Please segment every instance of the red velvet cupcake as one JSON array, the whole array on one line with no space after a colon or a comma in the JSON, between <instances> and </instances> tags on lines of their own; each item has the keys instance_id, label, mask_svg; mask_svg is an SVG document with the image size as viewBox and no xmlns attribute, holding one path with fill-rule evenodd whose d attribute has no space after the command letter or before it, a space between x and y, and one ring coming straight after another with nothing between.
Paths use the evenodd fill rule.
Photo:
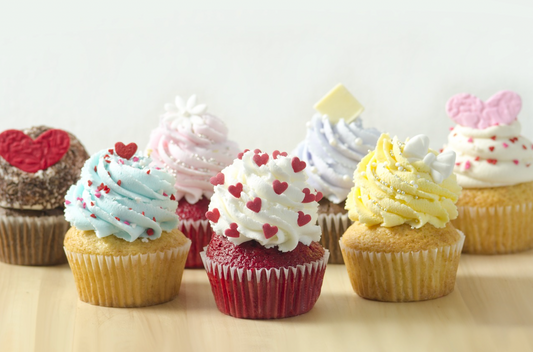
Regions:
<instances>
[{"instance_id":1,"label":"red velvet cupcake","mask_svg":"<svg viewBox=\"0 0 533 352\"><path fill-rule=\"evenodd\" d=\"M329 254L318 242L321 235L320 227L316 225L318 205L315 192L311 191L304 172L305 164L296 157L290 157L283 153L275 152L270 156L257 150L246 152L211 180L215 187L207 215L215 234L205 252L201 253L217 306L221 312L239 318L262 319L283 318L307 313L315 304L319 296Z\"/></svg>"},{"instance_id":2,"label":"red velvet cupcake","mask_svg":"<svg viewBox=\"0 0 533 352\"><path fill-rule=\"evenodd\" d=\"M237 143L227 140L227 128L222 120L206 112L206 104L197 104L194 95L186 101L176 96L175 105L169 103L164 107L167 111L161 118L159 127L152 131L148 148L148 152L153 161L153 165L163 168L176 177L176 197L179 202L177 213L180 219L179 230L191 239L192 243L186 264L186 268L199 268L203 267L199 252L210 242L212 231L208 221L205 216L210 199L213 194L213 187L210 183L210 178L219 172L236 158L238 151Z\"/></svg>"}]
</instances>

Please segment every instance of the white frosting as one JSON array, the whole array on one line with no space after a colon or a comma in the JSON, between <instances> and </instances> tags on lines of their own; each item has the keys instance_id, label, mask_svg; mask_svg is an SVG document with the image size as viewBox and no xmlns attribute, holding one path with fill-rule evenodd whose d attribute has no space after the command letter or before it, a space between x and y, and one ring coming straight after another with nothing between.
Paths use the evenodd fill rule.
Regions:
<instances>
[{"instance_id":1,"label":"white frosting","mask_svg":"<svg viewBox=\"0 0 533 352\"><path fill-rule=\"evenodd\" d=\"M320 227L316 224L318 203L314 201L302 203L306 196L303 190L308 189L313 199L316 192L306 182L307 178L306 173L302 170L295 172L293 166L295 157L277 155L277 159L264 153L255 154L252 150L242 155L242 160L237 159L222 171L224 178L224 183L215 186L214 193L209 206L208 219L210 213L216 208L220 215L219 219L215 222L211 221L212 228L216 233L226 236L228 240L237 245L247 241L254 240L267 248L278 246L279 250L284 252L293 250L301 242L306 245L310 245L312 241L319 241L321 234ZM246 204L251 201L256 201L257 197L261 199L261 206L258 212L251 210ZM265 224L278 229L275 235L269 238L265 235L264 228ZM234 186L242 183L242 191L239 197L234 196L230 191L230 187ZM288 184L280 194L276 193L273 186L274 181ZM235 223L238 233L237 237L227 236L227 230ZM259 166L253 158L258 156L269 159L265 164ZM298 218L303 216L309 220L304 224Z\"/></svg>"},{"instance_id":2,"label":"white frosting","mask_svg":"<svg viewBox=\"0 0 533 352\"><path fill-rule=\"evenodd\" d=\"M509 125L492 126L482 130L458 125L449 133L447 150L452 150L458 153L454 171L457 175L458 184L465 188L482 188L514 185L525 182L533 181L533 145L527 138L520 136L521 126L517 120Z\"/></svg>"}]
</instances>

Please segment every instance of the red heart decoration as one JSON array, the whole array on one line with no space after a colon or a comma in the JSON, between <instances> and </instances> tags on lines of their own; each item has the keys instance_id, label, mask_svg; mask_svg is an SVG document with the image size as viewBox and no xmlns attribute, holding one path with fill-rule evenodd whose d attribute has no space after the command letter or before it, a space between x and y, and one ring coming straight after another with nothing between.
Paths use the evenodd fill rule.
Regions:
<instances>
[{"instance_id":1,"label":"red heart decoration","mask_svg":"<svg viewBox=\"0 0 533 352\"><path fill-rule=\"evenodd\" d=\"M227 237L238 238L240 234L237 229L238 225L235 223L231 223L229 229L226 229L224 233Z\"/></svg>"},{"instance_id":2,"label":"red heart decoration","mask_svg":"<svg viewBox=\"0 0 533 352\"><path fill-rule=\"evenodd\" d=\"M490 146L489 149L491 152L494 151L495 147L494 146Z\"/></svg>"},{"instance_id":3,"label":"red heart decoration","mask_svg":"<svg viewBox=\"0 0 533 352\"><path fill-rule=\"evenodd\" d=\"M136 144L134 143L130 143L127 145L123 145L125 144L121 142L117 142L115 145L115 150L118 156L128 160L134 155L138 148Z\"/></svg>"},{"instance_id":4,"label":"red heart decoration","mask_svg":"<svg viewBox=\"0 0 533 352\"><path fill-rule=\"evenodd\" d=\"M294 172L297 173L301 171L306 168L306 164L305 162L300 160L298 157L294 157L291 162L291 166L292 166Z\"/></svg>"},{"instance_id":5,"label":"red heart decoration","mask_svg":"<svg viewBox=\"0 0 533 352\"><path fill-rule=\"evenodd\" d=\"M218 173L217 175L210 178L210 183L215 186L218 185L223 185L225 181L225 178L223 173Z\"/></svg>"},{"instance_id":6,"label":"red heart decoration","mask_svg":"<svg viewBox=\"0 0 533 352\"><path fill-rule=\"evenodd\" d=\"M245 150L237 155L238 159L242 160L242 158L244 154L245 153L249 151L249 149L245 149Z\"/></svg>"},{"instance_id":7,"label":"red heart decoration","mask_svg":"<svg viewBox=\"0 0 533 352\"><path fill-rule=\"evenodd\" d=\"M273 237L278 231L278 230L277 226L271 226L270 224L266 223L261 227L263 228L263 232L265 236L266 239L269 239Z\"/></svg>"},{"instance_id":8,"label":"red heart decoration","mask_svg":"<svg viewBox=\"0 0 533 352\"><path fill-rule=\"evenodd\" d=\"M0 155L11 165L23 171L30 173L35 173L40 170L44 170L60 161L69 149L70 145L70 139L67 132L57 129L50 129L43 133L34 140L19 130L6 130L0 134Z\"/></svg>"},{"instance_id":9,"label":"red heart decoration","mask_svg":"<svg viewBox=\"0 0 533 352\"><path fill-rule=\"evenodd\" d=\"M297 222L300 227L304 226L305 225L311 221L311 215L307 214L305 214L301 211L299 211L298 214L298 218Z\"/></svg>"},{"instance_id":10,"label":"red heart decoration","mask_svg":"<svg viewBox=\"0 0 533 352\"><path fill-rule=\"evenodd\" d=\"M218 209L216 208L215 208L211 211L206 212L206 218L214 223L217 223L220 217L220 213Z\"/></svg>"},{"instance_id":11,"label":"red heart decoration","mask_svg":"<svg viewBox=\"0 0 533 352\"><path fill-rule=\"evenodd\" d=\"M269 158L268 154L264 153L266 154L258 155L260 154L255 154L253 157L253 161L259 166L266 164L268 162Z\"/></svg>"},{"instance_id":12,"label":"red heart decoration","mask_svg":"<svg viewBox=\"0 0 533 352\"><path fill-rule=\"evenodd\" d=\"M273 183L273 189L275 193L279 195L283 193L288 187L288 183L286 182L281 182L278 180L274 180Z\"/></svg>"},{"instance_id":13,"label":"red heart decoration","mask_svg":"<svg viewBox=\"0 0 533 352\"><path fill-rule=\"evenodd\" d=\"M275 158L276 160L279 155L283 156L287 156L287 153L285 152L280 152L277 150L276 150L272 153L274 160Z\"/></svg>"},{"instance_id":14,"label":"red heart decoration","mask_svg":"<svg viewBox=\"0 0 533 352\"><path fill-rule=\"evenodd\" d=\"M258 197L253 200L254 201L249 201L246 203L246 207L253 211L257 213L261 210L261 206L262 204L261 198Z\"/></svg>"},{"instance_id":15,"label":"red heart decoration","mask_svg":"<svg viewBox=\"0 0 533 352\"><path fill-rule=\"evenodd\" d=\"M323 194L321 192L317 192L315 196L315 201L318 202L323 198Z\"/></svg>"},{"instance_id":16,"label":"red heart decoration","mask_svg":"<svg viewBox=\"0 0 533 352\"><path fill-rule=\"evenodd\" d=\"M228 192L232 194L235 198L240 198L243 187L242 183L238 183L235 185L230 185L228 188Z\"/></svg>"},{"instance_id":17,"label":"red heart decoration","mask_svg":"<svg viewBox=\"0 0 533 352\"><path fill-rule=\"evenodd\" d=\"M305 194L303 201L302 199L302 203L309 203L315 201L315 195L311 194L309 189L308 188L304 188L303 190L304 196Z\"/></svg>"}]
</instances>

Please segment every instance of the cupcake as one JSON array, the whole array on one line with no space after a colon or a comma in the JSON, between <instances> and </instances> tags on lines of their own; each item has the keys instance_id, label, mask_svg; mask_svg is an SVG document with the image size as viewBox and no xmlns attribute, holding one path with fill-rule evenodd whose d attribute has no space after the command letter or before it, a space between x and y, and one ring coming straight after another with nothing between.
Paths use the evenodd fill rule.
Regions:
<instances>
[{"instance_id":1,"label":"cupcake","mask_svg":"<svg viewBox=\"0 0 533 352\"><path fill-rule=\"evenodd\" d=\"M369 149L374 149L380 134L376 129L364 129L359 115L363 108L344 86L339 84L319 102L315 106L319 113L315 114L307 126L307 136L297 147L293 153L306 163L308 167L304 171L307 175L310 186L319 192L318 223L322 230L321 244L330 250L329 263L342 264L343 260L339 245L339 239L349 226L351 222L345 209L345 200L353 185L352 175L361 159L368 153Z\"/></svg>"},{"instance_id":2,"label":"cupcake","mask_svg":"<svg viewBox=\"0 0 533 352\"><path fill-rule=\"evenodd\" d=\"M65 201L65 218L73 225L65 236L64 247L72 271L79 296L82 301L96 305L112 307L142 307L167 302L178 294L190 242L178 229L178 217L175 213L178 204L174 188L175 178L165 171L149 166L151 159L135 153L138 147L133 143L126 145L118 142L114 149L102 150L91 157L82 168L80 180L68 190Z\"/></svg>"},{"instance_id":3,"label":"cupcake","mask_svg":"<svg viewBox=\"0 0 533 352\"><path fill-rule=\"evenodd\" d=\"M457 204L459 215L453 222L454 226L463 231L466 237L464 251L470 253L487 254L511 253L533 248L533 146L531 141L521 135L521 126L516 117L521 109L522 103L519 95L510 91L501 91L485 102L469 94L459 94L449 100L446 107L448 115L458 124L449 134L447 150L452 150L458 153L454 171L457 175L457 180L463 191Z\"/></svg>"},{"instance_id":4,"label":"cupcake","mask_svg":"<svg viewBox=\"0 0 533 352\"><path fill-rule=\"evenodd\" d=\"M165 106L166 112L161 118L159 126L152 131L147 150L153 161L152 165L161 167L175 176L176 198L179 202L177 213L180 219L179 229L192 241L186 268L202 268L202 262L199 254L210 241L212 234L212 230L205 216L213 190L213 186L210 182L210 178L216 175L236 158L239 151L236 143L227 139L228 130L223 121L217 117L206 112L207 106L203 104L197 104L195 94L186 103L178 96L175 101L175 105L169 104Z\"/></svg>"},{"instance_id":5,"label":"cupcake","mask_svg":"<svg viewBox=\"0 0 533 352\"><path fill-rule=\"evenodd\" d=\"M440 155L429 148L429 138L421 134L403 143L395 137L392 141L388 134L382 134L377 144L376 150L370 153L360 162L354 175L355 185L348 196L347 205L349 216L354 222L342 237L340 243L345 262L354 291L361 297L374 300L396 302L428 300L444 296L453 291L464 235L453 227L449 220L457 218L456 202L461 191L452 172L456 154L450 151Z\"/></svg>"},{"instance_id":6,"label":"cupcake","mask_svg":"<svg viewBox=\"0 0 533 352\"><path fill-rule=\"evenodd\" d=\"M0 134L0 261L11 264L26 265L53 265L67 263L63 248L63 240L69 224L63 218L63 204L65 195L69 187L78 180L81 167L88 157L86 150L74 135L64 131L43 126L37 126L22 131L16 130L6 130Z\"/></svg>"},{"instance_id":7,"label":"cupcake","mask_svg":"<svg viewBox=\"0 0 533 352\"><path fill-rule=\"evenodd\" d=\"M212 179L215 188L207 216L213 228L214 235L205 251L201 253L218 309L223 313L239 318L262 319L284 318L305 313L313 307L319 296L329 254L318 242L320 238L320 227L316 225L318 204L315 200L316 194L306 182L305 163L297 157L291 157L277 151L270 155L256 150L239 154L239 158Z\"/></svg>"}]
</instances>

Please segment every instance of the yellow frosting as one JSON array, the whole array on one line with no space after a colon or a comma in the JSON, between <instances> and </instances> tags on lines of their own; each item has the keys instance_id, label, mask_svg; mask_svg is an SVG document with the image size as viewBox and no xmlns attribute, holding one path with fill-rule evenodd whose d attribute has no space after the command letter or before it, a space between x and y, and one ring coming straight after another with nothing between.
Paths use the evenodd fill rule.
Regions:
<instances>
[{"instance_id":1,"label":"yellow frosting","mask_svg":"<svg viewBox=\"0 0 533 352\"><path fill-rule=\"evenodd\" d=\"M427 223L439 228L445 227L446 223L458 216L456 204L461 189L457 184L455 173L446 178L438 185L431 176L431 168L422 160L410 160L402 154L405 144L399 141L396 137L392 140L388 134L382 134L379 139L375 151L369 153L359 164L354 174L355 185L348 196L346 204L350 219L361 222L368 226L379 225L389 227L406 224L418 229ZM428 153L439 154L429 148Z\"/></svg>"}]
</instances>

